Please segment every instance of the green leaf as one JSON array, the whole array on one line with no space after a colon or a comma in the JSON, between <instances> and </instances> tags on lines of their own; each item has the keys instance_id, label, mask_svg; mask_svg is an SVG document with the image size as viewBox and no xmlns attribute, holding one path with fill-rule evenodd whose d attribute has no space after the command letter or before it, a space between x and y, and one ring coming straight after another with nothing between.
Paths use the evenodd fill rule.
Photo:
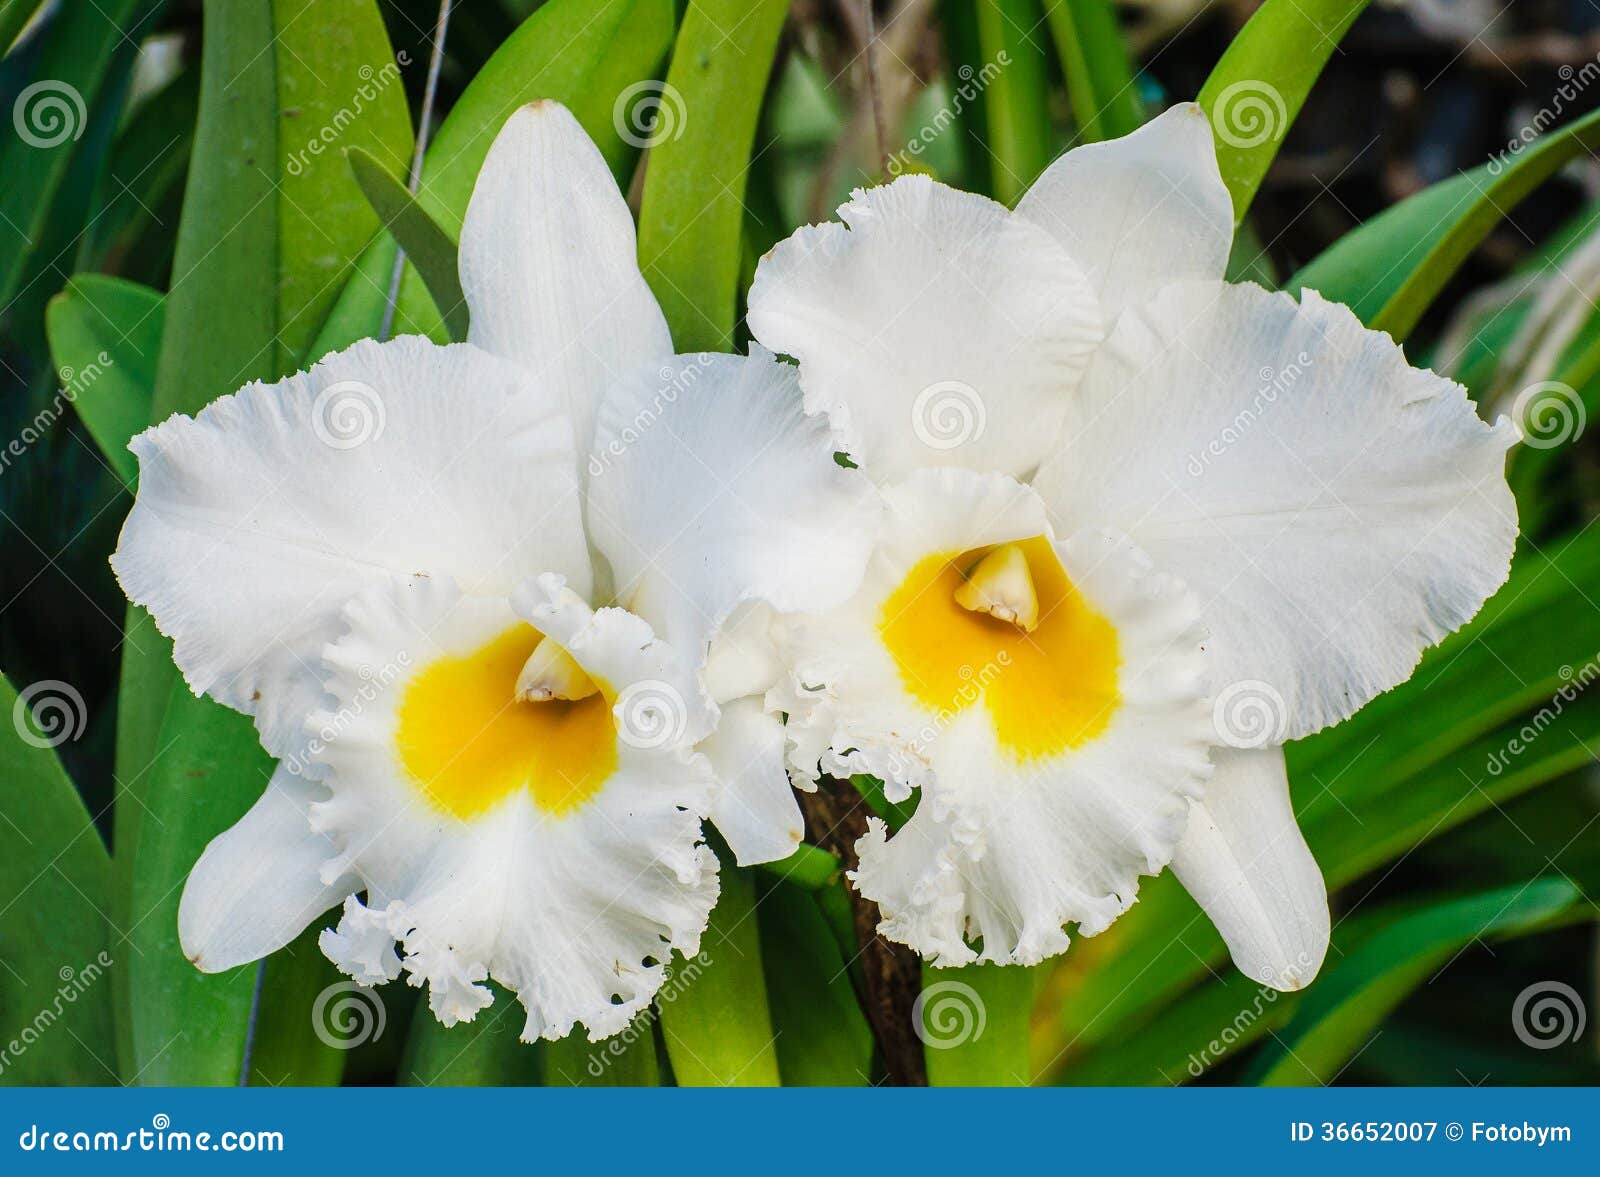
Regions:
<instances>
[{"instance_id":1,"label":"green leaf","mask_svg":"<svg viewBox=\"0 0 1600 1177\"><path fill-rule=\"evenodd\" d=\"M548 0L505 41L462 92L429 145L416 200L450 238L458 240L471 191L495 135L517 107L543 97L566 104L594 141L625 190L638 149L622 137L612 110L621 92L653 76L671 44L675 22L672 0ZM348 281L311 351L313 358L379 332L396 246L386 237L371 247L357 265L360 272ZM415 271L408 266L397 306L396 330L443 337L444 323Z\"/></svg>"},{"instance_id":2,"label":"green leaf","mask_svg":"<svg viewBox=\"0 0 1600 1177\"><path fill-rule=\"evenodd\" d=\"M1438 904L1390 923L1332 966L1308 993L1288 1026L1261 1055L1252 1074L1264 1086L1331 1082L1362 1049L1382 1021L1410 993L1471 941L1509 938L1549 928L1561 921L1587 917L1589 908L1578 888L1563 878L1550 878Z\"/></svg>"},{"instance_id":3,"label":"green leaf","mask_svg":"<svg viewBox=\"0 0 1600 1177\"><path fill-rule=\"evenodd\" d=\"M1347 303L1367 325L1404 341L1449 280L1486 236L1516 205L1573 158L1600 145L1600 112L1595 112L1541 138L1521 153L1496 160L1431 186L1374 217L1336 242L1291 279L1286 289L1314 288L1331 300Z\"/></svg>"},{"instance_id":4,"label":"green leaf","mask_svg":"<svg viewBox=\"0 0 1600 1177\"><path fill-rule=\"evenodd\" d=\"M66 683L38 682L20 695L0 674L0 712L9 729L0 735L0 959L0 1045L0 1084L104 1085L117 1082L109 974L129 965L121 946L112 942L104 915L108 894L109 863L107 853L74 786L62 768L52 747L80 733L87 719L81 697Z\"/></svg>"},{"instance_id":5,"label":"green leaf","mask_svg":"<svg viewBox=\"0 0 1600 1177\"><path fill-rule=\"evenodd\" d=\"M919 1022L917 1031L924 1044L929 1086L1030 1086L1033 1076L1029 1054L1029 1027L1039 969L978 963L957 969L922 967L923 988L913 1015Z\"/></svg>"},{"instance_id":6,"label":"green leaf","mask_svg":"<svg viewBox=\"0 0 1600 1177\"><path fill-rule=\"evenodd\" d=\"M162 4L162 0L104 0L97 4L64 4L43 34L42 50L27 87L17 96L11 111L13 127L0 142L0 174L7 178L0 190L0 305L8 305L17 292L30 251L38 244L88 120L114 91L113 64L126 45L135 43Z\"/></svg>"},{"instance_id":7,"label":"green leaf","mask_svg":"<svg viewBox=\"0 0 1600 1177\"><path fill-rule=\"evenodd\" d=\"M468 309L459 281L457 245L425 211L403 183L388 172L368 153L357 147L348 151L349 162L360 188L386 228L395 238L427 287L436 307L441 308L447 330L452 340L466 341L469 326Z\"/></svg>"},{"instance_id":8,"label":"green leaf","mask_svg":"<svg viewBox=\"0 0 1600 1177\"><path fill-rule=\"evenodd\" d=\"M975 0L978 43L982 63L1001 66L984 91L991 170L991 196L1012 207L1055 156L1055 139L1049 116L1049 97L1042 13L1037 0Z\"/></svg>"},{"instance_id":9,"label":"green leaf","mask_svg":"<svg viewBox=\"0 0 1600 1177\"><path fill-rule=\"evenodd\" d=\"M0 57L4 56L41 4L43 0L0 0Z\"/></svg>"},{"instance_id":10,"label":"green leaf","mask_svg":"<svg viewBox=\"0 0 1600 1177\"><path fill-rule=\"evenodd\" d=\"M545 1085L553 1087L582 1086L608 1086L623 1087L656 1086L661 1082L653 1030L655 1021L652 1011L644 1011L621 1033L600 1042L589 1042L581 1027L562 1040L548 1043L545 1050Z\"/></svg>"},{"instance_id":11,"label":"green leaf","mask_svg":"<svg viewBox=\"0 0 1600 1177\"><path fill-rule=\"evenodd\" d=\"M1058 0L1046 6L1046 14L1061 63L1081 144L1122 137L1143 125L1145 114L1127 44L1120 29L1115 5L1109 0Z\"/></svg>"},{"instance_id":12,"label":"green leaf","mask_svg":"<svg viewBox=\"0 0 1600 1177\"><path fill-rule=\"evenodd\" d=\"M349 1049L383 1032L382 1003L373 989L360 989L339 972L319 948L320 926L312 924L293 941L261 963L261 993L248 1083L263 1086L338 1086L342 1076Z\"/></svg>"},{"instance_id":13,"label":"green leaf","mask_svg":"<svg viewBox=\"0 0 1600 1177\"><path fill-rule=\"evenodd\" d=\"M856 1086L870 1084L875 1040L857 1000L846 960L814 895L798 886L779 882L766 891L757 908L766 981L775 1032L779 1071L786 1086Z\"/></svg>"},{"instance_id":14,"label":"green leaf","mask_svg":"<svg viewBox=\"0 0 1600 1177\"><path fill-rule=\"evenodd\" d=\"M164 315L164 299L160 293L138 285L102 275L78 275L48 305L46 324L52 356L61 383L71 394L76 410L107 460L125 484L132 487L137 477L137 461L127 447L130 439L149 424Z\"/></svg>"},{"instance_id":15,"label":"green leaf","mask_svg":"<svg viewBox=\"0 0 1600 1177\"><path fill-rule=\"evenodd\" d=\"M1222 176L1233 198L1236 224L1242 221L1283 140L1333 51L1370 0L1266 0L1232 41L1202 88L1197 100L1211 119Z\"/></svg>"},{"instance_id":16,"label":"green leaf","mask_svg":"<svg viewBox=\"0 0 1600 1177\"><path fill-rule=\"evenodd\" d=\"M240 1082L257 967L244 966L218 974L202 974L187 958L178 940L178 906L186 878L205 845L240 819L265 787L272 768L248 717L192 695L181 681L173 689L159 737L160 754L151 767L144 804L148 809L132 873L133 924L127 929L134 1066L126 1081L151 1085L231 1085Z\"/></svg>"},{"instance_id":17,"label":"green leaf","mask_svg":"<svg viewBox=\"0 0 1600 1177\"><path fill-rule=\"evenodd\" d=\"M620 116L636 136L654 101L654 122L647 133L651 146L640 211L639 252L642 271L657 296L679 352L726 351L732 348L740 269L745 186L754 134L788 0L690 0L663 89L646 92L622 109Z\"/></svg>"},{"instance_id":18,"label":"green leaf","mask_svg":"<svg viewBox=\"0 0 1600 1177\"><path fill-rule=\"evenodd\" d=\"M491 982L495 996L493 1004L479 1013L474 1020L446 1029L423 1001L417 1004L398 1081L411 1086L509 1086L535 1085L542 1081L545 1048L542 1044L521 1042L518 1037L525 1023L525 1013L515 996Z\"/></svg>"},{"instance_id":19,"label":"green leaf","mask_svg":"<svg viewBox=\"0 0 1600 1177\"><path fill-rule=\"evenodd\" d=\"M760 864L758 868L764 873L805 890L816 890L833 885L839 880L843 868L838 858L829 851L803 842L790 857L778 861Z\"/></svg>"},{"instance_id":20,"label":"green leaf","mask_svg":"<svg viewBox=\"0 0 1600 1177\"><path fill-rule=\"evenodd\" d=\"M677 965L671 1000L658 997L663 1038L676 1081L681 1086L776 1086L780 1080L762 964L761 946L754 910L753 872L734 866L725 854L721 872L721 894L702 939L702 951L696 959Z\"/></svg>"}]
</instances>

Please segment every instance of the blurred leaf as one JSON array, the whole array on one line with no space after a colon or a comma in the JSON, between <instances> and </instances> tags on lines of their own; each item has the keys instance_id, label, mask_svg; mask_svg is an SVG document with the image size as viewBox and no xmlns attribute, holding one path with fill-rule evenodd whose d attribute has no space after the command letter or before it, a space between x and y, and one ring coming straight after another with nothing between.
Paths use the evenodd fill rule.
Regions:
<instances>
[{"instance_id":1,"label":"blurred leaf","mask_svg":"<svg viewBox=\"0 0 1600 1177\"><path fill-rule=\"evenodd\" d=\"M103 0L98 4L64 4L43 34L44 46L30 84L19 94L12 108L13 131L0 140L0 174L7 178L0 191L0 306L8 306L18 290L29 254L38 245L85 127L113 89L113 64L162 6L162 0Z\"/></svg>"},{"instance_id":2,"label":"blurred leaf","mask_svg":"<svg viewBox=\"0 0 1600 1177\"><path fill-rule=\"evenodd\" d=\"M1600 114L1599 110L1546 135L1516 156L1501 158L1433 185L1375 216L1340 239L1289 280L1286 288L1294 292L1309 286L1331 300L1348 303L1362 321L1403 341L1470 254L1514 207L1573 158L1600 145Z\"/></svg>"},{"instance_id":3,"label":"blurred leaf","mask_svg":"<svg viewBox=\"0 0 1600 1177\"><path fill-rule=\"evenodd\" d=\"M0 0L0 57L4 56L40 5L43 0Z\"/></svg>"},{"instance_id":4,"label":"blurred leaf","mask_svg":"<svg viewBox=\"0 0 1600 1177\"><path fill-rule=\"evenodd\" d=\"M857 1086L870 1084L874 1049L874 1037L856 998L847 963L813 894L797 886L780 882L766 891L757 908L764 971L774 1027L779 1071L786 1086Z\"/></svg>"},{"instance_id":5,"label":"blurred leaf","mask_svg":"<svg viewBox=\"0 0 1600 1177\"><path fill-rule=\"evenodd\" d=\"M965 182L962 186L974 191L994 192L988 134L989 121L987 87L976 83L988 77L984 66L1005 68L997 63L986 62L980 40L975 0L939 0L939 21L943 34L943 47L952 77L951 84L964 100L947 106L948 130L940 137L950 139L960 158L960 176ZM921 125L935 125L930 118Z\"/></svg>"},{"instance_id":6,"label":"blurred leaf","mask_svg":"<svg viewBox=\"0 0 1600 1177\"><path fill-rule=\"evenodd\" d=\"M1049 95L1042 14L1038 0L975 0L980 71L991 63L999 67L984 90L992 178L991 195L1000 202L1013 207L1055 156L1055 138L1049 116Z\"/></svg>"},{"instance_id":7,"label":"blurred leaf","mask_svg":"<svg viewBox=\"0 0 1600 1177\"><path fill-rule=\"evenodd\" d=\"M1079 144L1123 137L1143 124L1145 116L1129 51L1118 23L1116 5L1109 0L1057 0L1046 5L1046 13L1061 63L1078 131Z\"/></svg>"},{"instance_id":8,"label":"blurred leaf","mask_svg":"<svg viewBox=\"0 0 1600 1177\"><path fill-rule=\"evenodd\" d=\"M565 1038L545 1044L545 1085L553 1087L580 1086L658 1086L661 1080L654 1035L655 1016L648 1010L639 1015L623 1032L600 1042L590 1042L580 1026Z\"/></svg>"},{"instance_id":9,"label":"blurred leaf","mask_svg":"<svg viewBox=\"0 0 1600 1177\"><path fill-rule=\"evenodd\" d=\"M545 1043L522 1043L518 1037L525 1023L525 1012L515 996L491 982L495 1001L472 1020L446 1029L423 1001L417 1004L397 1081L411 1086L515 1086L539 1084L542 1080Z\"/></svg>"},{"instance_id":10,"label":"blurred leaf","mask_svg":"<svg viewBox=\"0 0 1600 1177\"><path fill-rule=\"evenodd\" d=\"M690 0L663 89L638 96L620 116L635 124L631 133L647 137L651 148L645 175L639 221L639 254L642 271L657 296L679 352L730 350L733 344L746 180L754 134L788 0ZM648 99L654 99L653 124L646 133L637 125L649 112ZM736 27L736 39L723 30Z\"/></svg>"},{"instance_id":11,"label":"blurred leaf","mask_svg":"<svg viewBox=\"0 0 1600 1177\"><path fill-rule=\"evenodd\" d=\"M132 907L135 918L128 930L134 1066L126 1081L148 1085L232 1085L240 1082L257 965L247 965L218 974L202 974L186 957L178 938L178 907L186 878L204 846L240 819L264 789L273 768L248 717L192 695L182 681L173 687L143 803L147 808L132 874Z\"/></svg>"},{"instance_id":12,"label":"blurred leaf","mask_svg":"<svg viewBox=\"0 0 1600 1177\"><path fill-rule=\"evenodd\" d=\"M1331 967L1308 992L1292 1020L1259 1057L1251 1074L1262 1086L1331 1082L1364 1046L1384 1019L1409 993L1472 941L1507 938L1549 928L1560 921L1586 916L1587 905L1578 889L1564 878L1534 879L1520 886L1443 902L1392 922Z\"/></svg>"},{"instance_id":13,"label":"blurred leaf","mask_svg":"<svg viewBox=\"0 0 1600 1177\"><path fill-rule=\"evenodd\" d=\"M111 944L103 912L108 898L109 857L73 785L63 770L51 746L79 735L86 720L81 697L67 684L45 681L26 689L22 695L0 674L0 708L9 729L0 734L0 953L0 1044L0 1084L102 1085L116 1082L111 994L104 974L127 966L119 945Z\"/></svg>"},{"instance_id":14,"label":"blurred leaf","mask_svg":"<svg viewBox=\"0 0 1600 1177\"><path fill-rule=\"evenodd\" d=\"M427 287L436 307L441 308L451 340L466 341L469 326L467 305L459 281L457 244L437 225L403 183L388 172L369 154L357 147L349 150L349 161L357 182L369 203L401 247Z\"/></svg>"},{"instance_id":15,"label":"blurred leaf","mask_svg":"<svg viewBox=\"0 0 1600 1177\"><path fill-rule=\"evenodd\" d=\"M47 328L52 356L63 386L72 391L74 406L105 457L130 488L137 479L137 461L127 447L130 439L148 425L164 318L164 296L148 288L103 275L79 275L51 301L47 313Z\"/></svg>"},{"instance_id":16,"label":"blurred leaf","mask_svg":"<svg viewBox=\"0 0 1600 1177\"><path fill-rule=\"evenodd\" d=\"M314 922L290 943L261 962L261 996L250 1066L249 1084L269 1086L338 1086L350 1048L383 1031L383 1003L374 990L360 988L343 976L319 949L320 926Z\"/></svg>"},{"instance_id":17,"label":"blurred leaf","mask_svg":"<svg viewBox=\"0 0 1600 1177\"><path fill-rule=\"evenodd\" d=\"M978 964L957 968L935 968L924 964L922 971L923 988L913 1013L917 1034L924 1044L929 1086L1030 1086L1034 1076L1029 1056L1030 1044L1029 1027L1039 968Z\"/></svg>"},{"instance_id":18,"label":"blurred leaf","mask_svg":"<svg viewBox=\"0 0 1600 1177\"><path fill-rule=\"evenodd\" d=\"M1198 101L1211 119L1222 176L1233 198L1235 222L1242 222L1283 140L1331 55L1370 0L1266 0L1232 41L1200 91Z\"/></svg>"},{"instance_id":19,"label":"blurred leaf","mask_svg":"<svg viewBox=\"0 0 1600 1177\"><path fill-rule=\"evenodd\" d=\"M702 940L702 951L696 959L675 965L672 999L658 998L662 1036L679 1086L778 1086L780 1079L762 963L761 945L754 910L754 887L752 871L732 866L731 855L725 855L721 871L721 893Z\"/></svg>"},{"instance_id":20,"label":"blurred leaf","mask_svg":"<svg viewBox=\"0 0 1600 1177\"><path fill-rule=\"evenodd\" d=\"M466 87L428 146L417 200L445 233L457 241L471 192L495 135L517 107L543 97L566 104L594 141L625 190L638 149L622 136L623 125L613 110L621 93L653 76L671 44L675 21L672 0L548 0L507 39ZM371 247L358 263L360 273L348 281L310 353L314 358L379 332L397 245L387 236ZM408 266L398 305L395 330L444 337L444 323L416 272Z\"/></svg>"}]
</instances>

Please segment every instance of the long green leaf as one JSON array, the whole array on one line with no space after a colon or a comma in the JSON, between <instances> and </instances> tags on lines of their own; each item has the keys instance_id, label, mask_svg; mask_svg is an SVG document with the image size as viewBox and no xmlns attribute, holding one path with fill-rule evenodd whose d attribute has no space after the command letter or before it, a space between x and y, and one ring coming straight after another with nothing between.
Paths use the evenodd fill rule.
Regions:
<instances>
[{"instance_id":1,"label":"long green leaf","mask_svg":"<svg viewBox=\"0 0 1600 1177\"><path fill-rule=\"evenodd\" d=\"M104 0L99 4L64 4L45 34L43 49L31 82L13 102L11 125L0 143L0 174L6 178L0 189L0 306L7 306L18 292L28 257L39 240L88 120L110 93L114 59L149 26L164 0Z\"/></svg>"},{"instance_id":2,"label":"long green leaf","mask_svg":"<svg viewBox=\"0 0 1600 1177\"><path fill-rule=\"evenodd\" d=\"M545 1049L545 1084L552 1087L587 1086L639 1087L660 1085L660 1071L654 1034L655 1020L651 1011L640 1014L622 1033L597 1043L589 1042L581 1027L562 1040L547 1043Z\"/></svg>"},{"instance_id":3,"label":"long green leaf","mask_svg":"<svg viewBox=\"0 0 1600 1177\"><path fill-rule=\"evenodd\" d=\"M1029 1024L1039 969L981 964L955 969L923 968L923 988L913 1012L918 1036L922 1039L930 1086L1028 1086L1034 1079L1029 1054Z\"/></svg>"},{"instance_id":4,"label":"long green leaf","mask_svg":"<svg viewBox=\"0 0 1600 1177\"><path fill-rule=\"evenodd\" d=\"M1055 155L1055 139L1049 116L1049 98L1043 18L1038 0L975 0L978 48L984 65L993 64L1000 67L983 93L991 162L991 195L1003 203L1014 206Z\"/></svg>"},{"instance_id":5,"label":"long green leaf","mask_svg":"<svg viewBox=\"0 0 1600 1177\"><path fill-rule=\"evenodd\" d=\"M1228 47L1201 90L1198 101L1211 119L1222 176L1233 198L1235 221L1241 223L1285 136L1334 50L1370 0L1266 0Z\"/></svg>"},{"instance_id":6,"label":"long green leaf","mask_svg":"<svg viewBox=\"0 0 1600 1177\"><path fill-rule=\"evenodd\" d=\"M0 0L0 57L4 56L40 5L43 0Z\"/></svg>"},{"instance_id":7,"label":"long green leaf","mask_svg":"<svg viewBox=\"0 0 1600 1177\"><path fill-rule=\"evenodd\" d=\"M80 735L87 719L82 698L67 683L34 683L21 694L0 674L0 775L0 992L0 1084L103 1085L117 1081L109 974L129 966L121 945L111 941L104 913L108 897L109 858L74 786L63 770L52 747Z\"/></svg>"},{"instance_id":8,"label":"long green leaf","mask_svg":"<svg viewBox=\"0 0 1600 1177\"><path fill-rule=\"evenodd\" d=\"M1260 1057L1253 1075L1263 1085L1329 1083L1357 1055L1389 1012L1461 948L1475 940L1493 940L1531 933L1583 914L1587 905L1577 887L1563 878L1551 878L1439 904L1393 922L1334 965L1305 998L1290 1023Z\"/></svg>"},{"instance_id":9,"label":"long green leaf","mask_svg":"<svg viewBox=\"0 0 1600 1177\"><path fill-rule=\"evenodd\" d=\"M131 437L148 426L164 319L164 297L157 291L103 275L78 275L49 304L46 323L52 357L64 388L71 393L75 408L105 457L126 485L132 487L137 477L137 461L127 447Z\"/></svg>"},{"instance_id":10,"label":"long green leaf","mask_svg":"<svg viewBox=\"0 0 1600 1177\"><path fill-rule=\"evenodd\" d=\"M1081 143L1118 138L1140 127L1145 116L1128 47L1118 24L1116 6L1109 0L1057 0L1046 5L1046 14L1061 63Z\"/></svg>"},{"instance_id":11,"label":"long green leaf","mask_svg":"<svg viewBox=\"0 0 1600 1177\"><path fill-rule=\"evenodd\" d=\"M320 928L314 924L261 964L261 997L248 1083L260 1086L336 1086L340 1082L349 1050L383 1031L381 1000L373 990L359 989L336 969L318 947Z\"/></svg>"},{"instance_id":12,"label":"long green leaf","mask_svg":"<svg viewBox=\"0 0 1600 1177\"><path fill-rule=\"evenodd\" d=\"M776 1039L779 1071L786 1086L856 1086L870 1084L874 1043L872 1032L857 1001L846 960L813 893L789 883L778 883L767 890L757 908L763 962Z\"/></svg>"},{"instance_id":13,"label":"long green leaf","mask_svg":"<svg viewBox=\"0 0 1600 1177\"><path fill-rule=\"evenodd\" d=\"M1349 304L1365 324L1404 340L1436 297L1476 247L1516 205L1573 158L1600 145L1600 112L1594 112L1536 141L1531 147L1434 185L1379 214L1345 236L1300 271L1287 283L1287 289L1313 288L1328 298Z\"/></svg>"},{"instance_id":14,"label":"long green leaf","mask_svg":"<svg viewBox=\"0 0 1600 1177\"><path fill-rule=\"evenodd\" d=\"M515 996L494 984L495 1002L469 1022L446 1029L423 1001L417 1004L399 1077L402 1084L419 1086L497 1086L538 1084L543 1079L545 1046L521 1042L519 1038L526 1016Z\"/></svg>"},{"instance_id":15,"label":"long green leaf","mask_svg":"<svg viewBox=\"0 0 1600 1177\"><path fill-rule=\"evenodd\" d=\"M368 153L353 147L348 153L350 165L362 192L417 271L442 314L451 340L466 340L469 325L468 310L459 279L457 246L424 209L403 183L392 175Z\"/></svg>"},{"instance_id":16,"label":"long green leaf","mask_svg":"<svg viewBox=\"0 0 1600 1177\"><path fill-rule=\"evenodd\" d=\"M429 146L416 199L449 237L457 240L475 180L496 134L517 107L540 98L557 100L569 108L599 148L624 188L637 158L637 146L621 135L624 125L614 111L619 95L654 76L670 45L675 24L672 0L548 0L515 31L484 65L452 107ZM387 237L366 251L310 351L313 358L378 332L397 246ZM445 337L444 323L419 277L408 266L397 305L396 330Z\"/></svg>"},{"instance_id":17,"label":"long green leaf","mask_svg":"<svg viewBox=\"0 0 1600 1177\"><path fill-rule=\"evenodd\" d=\"M671 1000L658 1000L664 1044L679 1086L777 1086L779 1071L762 965L761 947L754 909L755 892L752 871L735 867L724 855L720 897L702 940L702 951L695 960L679 964Z\"/></svg>"},{"instance_id":18,"label":"long green leaf","mask_svg":"<svg viewBox=\"0 0 1600 1177\"><path fill-rule=\"evenodd\" d=\"M732 347L740 266L746 180L757 119L789 0L690 0L663 88L644 92L622 111L637 141L651 145L640 210L639 249L641 267L661 305L679 351L726 351ZM647 130L640 129L653 105L653 121Z\"/></svg>"}]
</instances>

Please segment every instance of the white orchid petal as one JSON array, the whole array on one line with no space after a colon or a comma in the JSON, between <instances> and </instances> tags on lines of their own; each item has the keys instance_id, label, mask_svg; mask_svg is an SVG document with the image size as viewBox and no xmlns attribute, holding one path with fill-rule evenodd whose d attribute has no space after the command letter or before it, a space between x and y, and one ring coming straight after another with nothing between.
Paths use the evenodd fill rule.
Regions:
<instances>
[{"instance_id":1,"label":"white orchid petal","mask_svg":"<svg viewBox=\"0 0 1600 1177\"><path fill-rule=\"evenodd\" d=\"M709 815L741 866L781 860L796 851L803 836L803 817L785 768L785 734L779 717L766 713L759 698L744 698L722 706L717 728L700 746L719 782L717 799Z\"/></svg>"},{"instance_id":2,"label":"white orchid petal","mask_svg":"<svg viewBox=\"0 0 1600 1177\"><path fill-rule=\"evenodd\" d=\"M1175 874L1216 925L1240 970L1258 982L1283 991L1303 988L1317 975L1329 945L1330 920L1325 881L1305 842L1292 808L1282 748L1218 750L1213 753L1215 769L1203 800L1192 804L1189 824L1171 863Z\"/></svg>"},{"instance_id":3,"label":"white orchid petal","mask_svg":"<svg viewBox=\"0 0 1600 1177\"><path fill-rule=\"evenodd\" d=\"M1153 301L1129 309L1097 356L1058 451L1043 464L1035 481L1060 529L1106 524L1128 534L1162 568L1181 578L1198 595L1212 640L1206 648L1212 689L1219 695L1218 743L1251 748L1302 736L1347 717L1370 699L1408 678L1425 649L1468 620L1506 577L1517 532L1515 504L1504 478L1504 457L1516 434L1510 423L1483 424L1461 386L1410 365L1389 337L1364 329L1349 310L1305 291L1302 302L1252 286L1198 283L1169 286ZM1277 713L1240 729L1227 714L1239 697Z\"/></svg>"}]
</instances>

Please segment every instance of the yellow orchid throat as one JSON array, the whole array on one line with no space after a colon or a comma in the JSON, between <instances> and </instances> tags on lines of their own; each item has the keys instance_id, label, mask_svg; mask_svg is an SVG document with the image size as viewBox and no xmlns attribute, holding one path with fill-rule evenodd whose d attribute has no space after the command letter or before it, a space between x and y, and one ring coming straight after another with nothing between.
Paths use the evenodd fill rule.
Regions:
<instances>
[{"instance_id":1,"label":"yellow orchid throat","mask_svg":"<svg viewBox=\"0 0 1600 1177\"><path fill-rule=\"evenodd\" d=\"M397 742L401 763L420 792L438 809L463 821L481 815L512 794L525 789L539 808L552 815L568 814L594 795L616 770L618 758L612 691L601 681L582 698L528 697L527 680L518 681L544 637L534 627L521 623L468 654L440 658L417 674L406 686L400 703ZM548 650L534 666L560 662Z\"/></svg>"},{"instance_id":2,"label":"yellow orchid throat","mask_svg":"<svg viewBox=\"0 0 1600 1177\"><path fill-rule=\"evenodd\" d=\"M877 627L909 693L938 716L952 715L980 705L988 711L999 746L1018 762L1050 757L1085 743L1105 731L1118 705L1119 642L1115 628L1081 597L1046 538L1037 537L1010 544L958 553L935 553L918 562L882 605Z\"/></svg>"}]
</instances>

